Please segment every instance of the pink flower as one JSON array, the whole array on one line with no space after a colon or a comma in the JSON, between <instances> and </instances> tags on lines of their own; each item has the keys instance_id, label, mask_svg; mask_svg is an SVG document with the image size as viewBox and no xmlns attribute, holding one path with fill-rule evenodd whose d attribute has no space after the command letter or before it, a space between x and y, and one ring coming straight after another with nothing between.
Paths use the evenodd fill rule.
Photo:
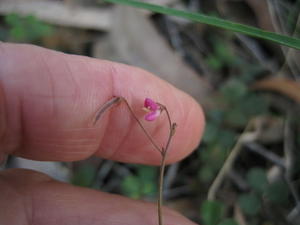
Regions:
<instances>
[{"instance_id":1,"label":"pink flower","mask_svg":"<svg viewBox=\"0 0 300 225\"><path fill-rule=\"evenodd\" d=\"M144 108L148 113L144 116L145 120L150 121L152 121L156 119L161 113L161 107L155 102L151 99L150 98L146 98L144 102Z\"/></svg>"}]
</instances>

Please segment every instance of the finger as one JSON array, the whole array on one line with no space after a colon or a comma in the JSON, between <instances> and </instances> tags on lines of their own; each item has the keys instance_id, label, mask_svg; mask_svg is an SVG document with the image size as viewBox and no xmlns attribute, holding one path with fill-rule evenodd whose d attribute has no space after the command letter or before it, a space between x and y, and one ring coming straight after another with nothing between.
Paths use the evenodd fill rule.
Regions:
<instances>
[{"instance_id":1,"label":"finger","mask_svg":"<svg viewBox=\"0 0 300 225\"><path fill-rule=\"evenodd\" d=\"M127 162L153 164L158 164L160 157L123 103L109 109L100 119L98 123L94 126L92 122L98 108L114 96L122 96L127 100L139 118L143 119L144 113L141 109L145 98L149 97L167 106L173 121L178 124L177 130L170 149L167 161L171 162L181 159L192 151L198 143L203 129L203 114L197 103L190 97L162 80L143 70L125 65L79 56L65 54L29 45L0 44L0 88L4 94L4 102L1 106L5 111L6 126L1 139L1 148L10 153L36 160L51 160L72 161L86 158L94 154L106 158ZM164 145L168 135L168 124L164 114L156 121L143 123L145 127L154 138L159 145Z\"/></svg>"},{"instance_id":2,"label":"finger","mask_svg":"<svg viewBox=\"0 0 300 225\"><path fill-rule=\"evenodd\" d=\"M0 173L0 184L1 188L0 203L1 210L0 213L0 224L19 224L70 225L78 224L125 225L157 225L156 205L149 203L136 201L116 195L104 193L86 188L81 188L54 181L45 175L28 170L21 170L15 169L6 171ZM192 222L175 212L164 208L163 211L163 217L165 221L164 225L195 225Z\"/></svg>"}]
</instances>

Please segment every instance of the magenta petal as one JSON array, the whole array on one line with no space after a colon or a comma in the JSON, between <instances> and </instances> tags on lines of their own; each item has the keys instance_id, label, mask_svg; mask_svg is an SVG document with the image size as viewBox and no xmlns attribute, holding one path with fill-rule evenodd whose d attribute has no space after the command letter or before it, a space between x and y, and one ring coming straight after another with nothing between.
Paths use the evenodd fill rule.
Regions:
<instances>
[{"instance_id":1,"label":"magenta petal","mask_svg":"<svg viewBox=\"0 0 300 225\"><path fill-rule=\"evenodd\" d=\"M157 111L153 111L145 115L145 120L150 121L152 121L156 119L160 114L160 110L155 110Z\"/></svg>"},{"instance_id":2,"label":"magenta petal","mask_svg":"<svg viewBox=\"0 0 300 225\"><path fill-rule=\"evenodd\" d=\"M144 107L148 108L152 111L154 111L158 109L159 107L156 102L155 102L151 99L150 98L146 98L144 102Z\"/></svg>"}]
</instances>

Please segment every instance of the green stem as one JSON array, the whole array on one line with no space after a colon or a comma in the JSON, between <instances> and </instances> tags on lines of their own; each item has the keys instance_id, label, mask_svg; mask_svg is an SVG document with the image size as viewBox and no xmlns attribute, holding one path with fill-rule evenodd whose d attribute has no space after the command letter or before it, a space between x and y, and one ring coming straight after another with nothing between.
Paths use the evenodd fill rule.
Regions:
<instances>
[{"instance_id":1,"label":"green stem","mask_svg":"<svg viewBox=\"0 0 300 225\"><path fill-rule=\"evenodd\" d=\"M285 45L292 48L300 49L300 39L283 35L276 33L263 30L255 27L242 24L203 14L189 12L154 4L152 4L140 1L132 0L105 0L108 2L127 5L133 7L140 8L152 11L152 12L161 13L166 15L175 16L187 19L191 21L199 22L205 24L236 32L242 33L253 37L260 38L267 40L272 41L278 44Z\"/></svg>"}]
</instances>

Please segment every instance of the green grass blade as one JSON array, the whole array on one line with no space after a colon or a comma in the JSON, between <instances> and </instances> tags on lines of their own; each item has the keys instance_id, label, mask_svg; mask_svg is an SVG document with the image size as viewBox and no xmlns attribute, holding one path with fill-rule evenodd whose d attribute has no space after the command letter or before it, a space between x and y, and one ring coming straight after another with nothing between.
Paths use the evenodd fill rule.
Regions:
<instances>
[{"instance_id":1,"label":"green grass blade","mask_svg":"<svg viewBox=\"0 0 300 225\"><path fill-rule=\"evenodd\" d=\"M158 13L175 16L181 17L189 20L206 24L233 31L245 34L251 36L267 40L272 41L276 43L300 50L300 39L279 34L272 32L265 31L261 29L250 26L237 23L218 18L198 13L195 13L178 10L158 5L152 4L131 0L105 0L108 2L127 5L152 11Z\"/></svg>"}]
</instances>

